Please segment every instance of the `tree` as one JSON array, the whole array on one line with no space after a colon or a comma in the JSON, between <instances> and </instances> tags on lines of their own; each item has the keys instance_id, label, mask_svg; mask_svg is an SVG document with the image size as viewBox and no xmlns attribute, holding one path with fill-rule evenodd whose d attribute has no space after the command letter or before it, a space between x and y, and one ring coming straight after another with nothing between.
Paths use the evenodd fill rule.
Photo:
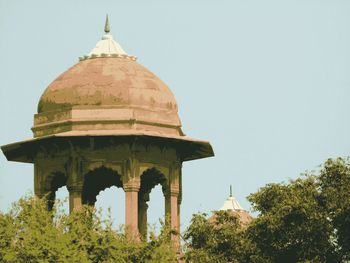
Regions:
<instances>
[{"instance_id":1,"label":"tree","mask_svg":"<svg viewBox=\"0 0 350 263\"><path fill-rule=\"evenodd\" d=\"M236 221L227 214L216 212L217 221L211 223L204 214L194 214L191 223L184 236L187 243L186 258L193 262L270 262L275 263L314 262L346 262L350 260L350 164L349 159L328 159L317 172L309 173L295 180L291 180L286 183L274 183L268 184L249 196L248 198L258 215L246 229L240 228Z\"/></svg>"},{"instance_id":2,"label":"tree","mask_svg":"<svg viewBox=\"0 0 350 263\"><path fill-rule=\"evenodd\" d=\"M343 261L350 260L350 159L337 158L336 160L330 159L326 161L320 173L319 180L320 189L323 203L328 215L328 219L331 221L334 231L334 236L333 240L337 246L338 251Z\"/></svg>"},{"instance_id":3,"label":"tree","mask_svg":"<svg viewBox=\"0 0 350 263\"><path fill-rule=\"evenodd\" d=\"M239 223L239 219L226 211L215 211L213 216L208 219L206 214L200 213L193 215L190 225L184 234L184 238L187 243L185 247L186 253L185 259L189 262L244 262L244 251L248 250L249 245L244 237L244 229L242 229ZM246 261L249 262L256 262L254 261Z\"/></svg>"},{"instance_id":4,"label":"tree","mask_svg":"<svg viewBox=\"0 0 350 263\"><path fill-rule=\"evenodd\" d=\"M200 213L193 215L190 225L184 233L184 259L188 262L211 262L270 263L308 262L317 263L350 262L350 159L328 159L317 172L307 174L300 178L283 183L269 183L247 198L258 215L248 227L242 227L234 214L223 211L216 211L213 216L208 218L206 214ZM60 210L59 205L55 205L53 211L47 212L45 203L33 197L26 197L19 200L8 213L0 213L0 262L176 262L177 258L169 237L172 232L168 224L163 224L162 231L158 237L151 235L150 241L132 242L127 239L122 231L114 231L111 219L101 220L101 215L94 209L87 206L78 212L67 215Z\"/></svg>"},{"instance_id":5,"label":"tree","mask_svg":"<svg viewBox=\"0 0 350 263\"><path fill-rule=\"evenodd\" d=\"M157 237L153 234L149 242L132 242L127 239L123 232L118 232L112 229L112 221L109 219L103 221L100 214L94 208L86 206L80 211L67 215L61 212L56 205L51 212L46 211L46 203L33 197L27 197L19 200L8 213L0 213L0 262L176 262L176 254L172 248L172 244L169 238L170 234L170 229L164 225L161 234Z\"/></svg>"},{"instance_id":6,"label":"tree","mask_svg":"<svg viewBox=\"0 0 350 263\"><path fill-rule=\"evenodd\" d=\"M339 262L335 252L335 248L330 238L333 232L333 228L327 217L327 213L322 206L316 178L312 176L291 181L287 184L270 184L262 188L256 193L249 196L255 210L260 212L260 214L249 227L247 231L247 236L257 247L264 257L268 258L272 262Z\"/></svg>"},{"instance_id":7,"label":"tree","mask_svg":"<svg viewBox=\"0 0 350 263\"><path fill-rule=\"evenodd\" d=\"M251 194L248 198L253 207L260 214L247 230L247 237L255 244L262 254L273 262L342 262L349 260L350 248L350 168L349 159L328 159L321 167L320 172L314 172L296 180L292 180L285 184L269 184L262 188L257 193Z\"/></svg>"}]
</instances>

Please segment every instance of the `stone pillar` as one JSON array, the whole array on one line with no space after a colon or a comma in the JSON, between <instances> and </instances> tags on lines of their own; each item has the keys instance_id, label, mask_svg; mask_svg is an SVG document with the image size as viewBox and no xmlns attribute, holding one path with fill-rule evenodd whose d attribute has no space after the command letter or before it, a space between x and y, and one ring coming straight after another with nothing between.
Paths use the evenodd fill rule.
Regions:
<instances>
[{"instance_id":1,"label":"stone pillar","mask_svg":"<svg viewBox=\"0 0 350 263\"><path fill-rule=\"evenodd\" d=\"M40 170L38 165L35 161L34 163L34 193L37 198L41 198L40 187Z\"/></svg>"},{"instance_id":2,"label":"stone pillar","mask_svg":"<svg viewBox=\"0 0 350 263\"><path fill-rule=\"evenodd\" d=\"M178 221L179 223L178 216L178 193L170 193L170 219L171 227L174 229L178 230Z\"/></svg>"},{"instance_id":3,"label":"stone pillar","mask_svg":"<svg viewBox=\"0 0 350 263\"><path fill-rule=\"evenodd\" d=\"M132 240L139 240L138 221L138 193L140 189L139 164L138 160L134 158L130 158L126 160L124 167L124 171L125 171L123 179L122 178L123 183L123 187L125 194L125 231L128 238Z\"/></svg>"},{"instance_id":4,"label":"stone pillar","mask_svg":"<svg viewBox=\"0 0 350 263\"><path fill-rule=\"evenodd\" d=\"M182 198L179 196L181 196L180 193L177 201L177 214L178 222L178 226L177 228L180 233L180 225L181 227L180 220L181 217L180 216L180 211Z\"/></svg>"},{"instance_id":5,"label":"stone pillar","mask_svg":"<svg viewBox=\"0 0 350 263\"><path fill-rule=\"evenodd\" d=\"M171 229L175 230L179 233L180 229L179 228L180 219L179 221L179 199L178 201L180 190L180 173L181 169L178 163L174 163L170 170L169 186L168 187L164 194L165 198L165 214L166 218L169 222ZM174 241L175 249L178 250L180 249L180 243L179 234L172 234L170 238Z\"/></svg>"},{"instance_id":6,"label":"stone pillar","mask_svg":"<svg viewBox=\"0 0 350 263\"><path fill-rule=\"evenodd\" d=\"M169 191L167 191L164 193L165 205L165 218L166 222L164 223L170 223L171 209L171 202L170 198L171 196Z\"/></svg>"},{"instance_id":7,"label":"stone pillar","mask_svg":"<svg viewBox=\"0 0 350 263\"><path fill-rule=\"evenodd\" d=\"M41 199L45 198L46 206L46 208L49 212L53 207L55 199L55 192L50 189L49 188L45 179L42 167L40 167L38 163L34 163L34 193L36 197L36 198Z\"/></svg>"},{"instance_id":8,"label":"stone pillar","mask_svg":"<svg viewBox=\"0 0 350 263\"><path fill-rule=\"evenodd\" d=\"M129 178L129 180L128 181L123 183L123 187L125 192L125 227L126 235L127 235L129 239L135 240L139 240L138 223L138 192L140 188L140 179L139 177L137 178Z\"/></svg>"},{"instance_id":9,"label":"stone pillar","mask_svg":"<svg viewBox=\"0 0 350 263\"><path fill-rule=\"evenodd\" d=\"M77 185L73 186L69 186L67 187L69 192L69 207L70 213L77 211L79 211L82 207L82 196L83 186L81 185Z\"/></svg>"},{"instance_id":10,"label":"stone pillar","mask_svg":"<svg viewBox=\"0 0 350 263\"><path fill-rule=\"evenodd\" d=\"M69 192L69 202L70 212L79 211L82 207L82 195L84 182L83 169L83 164L82 159L78 154L73 151L72 151L69 159L67 163L67 188Z\"/></svg>"},{"instance_id":11,"label":"stone pillar","mask_svg":"<svg viewBox=\"0 0 350 263\"><path fill-rule=\"evenodd\" d=\"M36 197L40 199L44 197L45 195L45 191L43 188L43 178L42 171L40 167L36 161L34 164L34 193Z\"/></svg>"},{"instance_id":12,"label":"stone pillar","mask_svg":"<svg viewBox=\"0 0 350 263\"><path fill-rule=\"evenodd\" d=\"M179 187L178 204L178 231L180 232L181 223L180 222L180 211L182 199L182 164L180 164L178 174L179 178L178 183L179 181Z\"/></svg>"},{"instance_id":13,"label":"stone pillar","mask_svg":"<svg viewBox=\"0 0 350 263\"><path fill-rule=\"evenodd\" d=\"M149 201L149 194L139 192L138 203L138 228L140 235L140 236L143 240L147 240L147 230L148 232L147 225L147 214L148 206L147 201Z\"/></svg>"},{"instance_id":14,"label":"stone pillar","mask_svg":"<svg viewBox=\"0 0 350 263\"><path fill-rule=\"evenodd\" d=\"M41 199L45 202L46 209L47 211L51 211L54 205L55 199L55 192L52 191L47 189L36 189L34 190L36 198Z\"/></svg>"},{"instance_id":15,"label":"stone pillar","mask_svg":"<svg viewBox=\"0 0 350 263\"><path fill-rule=\"evenodd\" d=\"M178 196L179 192L177 191L170 191L172 190L165 192L165 217L170 227L174 230L179 231L179 220L178 215L179 217L178 208ZM179 236L174 234L170 237L175 243L176 246L180 245L179 244Z\"/></svg>"}]
</instances>

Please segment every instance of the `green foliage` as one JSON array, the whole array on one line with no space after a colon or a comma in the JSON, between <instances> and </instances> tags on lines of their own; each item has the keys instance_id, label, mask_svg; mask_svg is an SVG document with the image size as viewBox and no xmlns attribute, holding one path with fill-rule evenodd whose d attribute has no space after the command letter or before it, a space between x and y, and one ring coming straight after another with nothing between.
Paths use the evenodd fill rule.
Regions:
<instances>
[{"instance_id":1,"label":"green foliage","mask_svg":"<svg viewBox=\"0 0 350 263\"><path fill-rule=\"evenodd\" d=\"M247 198L258 215L248 227L242 227L236 217L228 212L218 211L208 219L206 214L194 214L190 225L184 234L184 259L188 262L204 263L209 262L272 263L306 262L315 263L350 262L350 159L328 159L318 173L308 174L298 179L278 184L268 184ZM0 262L177 262L174 246L169 238L171 234L177 234L169 228L169 224L163 223L160 235L150 234L150 241L133 242L127 239L123 231L114 231L111 219L101 220L101 213L90 207L84 207L81 211L67 215L60 210L60 205L56 205L51 212L47 212L45 203L32 197L25 197L17 202L8 213L0 213Z\"/></svg>"},{"instance_id":2,"label":"green foliage","mask_svg":"<svg viewBox=\"0 0 350 263\"><path fill-rule=\"evenodd\" d=\"M190 262L240 262L242 247L245 245L238 219L225 211L216 211L213 216L209 220L206 218L206 214L194 214L191 223L183 238L188 242L186 249L186 260Z\"/></svg>"},{"instance_id":3,"label":"green foliage","mask_svg":"<svg viewBox=\"0 0 350 263\"><path fill-rule=\"evenodd\" d=\"M190 262L262 262L284 263L305 262L348 262L350 258L350 164L349 159L328 159L318 173L308 174L296 180L291 180L287 183L273 184L268 184L255 193L251 194L248 199L252 204L253 209L259 213L258 215L247 228L241 228L232 216L221 212L215 214L215 220L207 219L205 214L194 214L191 223L184 236L186 243L186 259Z\"/></svg>"},{"instance_id":4,"label":"green foliage","mask_svg":"<svg viewBox=\"0 0 350 263\"><path fill-rule=\"evenodd\" d=\"M326 161L320 174L319 184L323 203L329 219L331 222L334 229L334 238L333 240L338 247L339 253L344 261L346 260L350 261L350 160L339 158L335 160L330 159Z\"/></svg>"},{"instance_id":5,"label":"green foliage","mask_svg":"<svg viewBox=\"0 0 350 263\"><path fill-rule=\"evenodd\" d=\"M249 196L249 200L253 203L255 209L261 212L260 216L251 224L247 231L247 236L257 247L261 252L264 257L269 258L271 262L304 262L308 260L312 262L336 262L334 253L335 248L330 238L332 235L333 229L320 202L320 193L317 189L318 186L316 178L311 175L303 179L299 179L292 181L285 185L269 184L256 193ZM271 202L273 206L267 205Z\"/></svg>"},{"instance_id":6,"label":"green foliage","mask_svg":"<svg viewBox=\"0 0 350 263\"><path fill-rule=\"evenodd\" d=\"M55 207L53 211L47 212L45 203L32 197L26 197L18 201L8 213L0 213L0 262L176 262L176 254L172 248L172 244L169 239L170 231L168 227L164 226L161 233L158 237L152 236L150 242L133 242L127 239L122 232L118 232L112 229L112 223L110 219L102 221L100 213L90 207L84 207L81 211L67 215Z\"/></svg>"}]
</instances>

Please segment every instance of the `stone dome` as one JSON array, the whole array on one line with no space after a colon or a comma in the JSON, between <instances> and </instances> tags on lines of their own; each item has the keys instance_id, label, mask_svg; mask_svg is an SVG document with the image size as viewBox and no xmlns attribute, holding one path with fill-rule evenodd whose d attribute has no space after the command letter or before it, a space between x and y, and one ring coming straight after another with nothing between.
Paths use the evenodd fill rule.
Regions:
<instances>
[{"instance_id":1,"label":"stone dome","mask_svg":"<svg viewBox=\"0 0 350 263\"><path fill-rule=\"evenodd\" d=\"M245 210L242 207L236 199L232 194L232 186L230 186L230 194L219 211L223 211L228 213L230 215L238 219L238 222L240 226L244 229L248 227L251 222L253 221L253 217ZM208 222L210 223L217 224L217 214L215 213L210 217L208 218Z\"/></svg>"},{"instance_id":2,"label":"stone dome","mask_svg":"<svg viewBox=\"0 0 350 263\"><path fill-rule=\"evenodd\" d=\"M81 61L66 71L51 83L44 92L38 104L38 113L54 111L80 106L97 107L119 107L123 108L138 107L150 111L163 111L177 119L177 105L173 94L163 81L150 71L135 61L127 58L109 57L104 58L99 58L89 59Z\"/></svg>"},{"instance_id":3,"label":"stone dome","mask_svg":"<svg viewBox=\"0 0 350 263\"><path fill-rule=\"evenodd\" d=\"M49 85L41 97L38 106L38 112L34 117L34 125L32 129L35 137L40 137L59 134L67 136L76 135L137 135L141 134L148 135L172 137L184 136L178 114L177 104L174 96L166 84L150 71L136 62L136 57L128 55L109 33L109 29L105 28L105 34L88 55L79 58L79 62L62 74Z\"/></svg>"}]
</instances>

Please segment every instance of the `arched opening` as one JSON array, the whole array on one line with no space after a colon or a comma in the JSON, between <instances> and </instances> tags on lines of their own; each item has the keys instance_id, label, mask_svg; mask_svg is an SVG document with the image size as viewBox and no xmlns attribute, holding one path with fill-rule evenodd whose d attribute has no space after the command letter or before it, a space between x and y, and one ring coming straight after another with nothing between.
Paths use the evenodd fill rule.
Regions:
<instances>
[{"instance_id":1,"label":"arched opening","mask_svg":"<svg viewBox=\"0 0 350 263\"><path fill-rule=\"evenodd\" d=\"M66 185L66 178L64 174L65 173L59 172L54 172L56 173L52 173L48 178L48 190L49 188L47 199L47 206L48 210L52 210L53 206L55 202L56 197L56 193L58 189Z\"/></svg>"},{"instance_id":2,"label":"arched opening","mask_svg":"<svg viewBox=\"0 0 350 263\"><path fill-rule=\"evenodd\" d=\"M150 201L150 195L152 190L155 186L160 185L163 193L167 188L167 181L165 175L163 174L155 168L152 168L145 171L141 176L141 185L138 196L138 226L140 235L142 239L147 239L147 234L148 230L147 228L148 220L147 215L149 206L148 201ZM156 195L151 196L158 199L154 201L159 205L159 203L163 204L163 208L159 211L164 211L164 202L159 202L159 196L160 187ZM160 200L165 200L162 196Z\"/></svg>"},{"instance_id":3,"label":"arched opening","mask_svg":"<svg viewBox=\"0 0 350 263\"><path fill-rule=\"evenodd\" d=\"M96 200L95 207L102 210L102 219L107 219L108 215L110 215L112 220L113 224L112 223L113 228L118 229L124 224L125 216L125 195L123 189L118 188L115 186L110 187L102 191L97 195Z\"/></svg>"},{"instance_id":4,"label":"arched opening","mask_svg":"<svg viewBox=\"0 0 350 263\"><path fill-rule=\"evenodd\" d=\"M94 205L96 201L96 198L99 193L107 188L110 188L111 186L122 187L122 183L121 176L116 172L111 169L104 166L101 167L89 172L85 175L82 196L82 204Z\"/></svg>"},{"instance_id":5,"label":"arched opening","mask_svg":"<svg viewBox=\"0 0 350 263\"><path fill-rule=\"evenodd\" d=\"M58 208L63 210L61 211L66 214L70 213L69 212L69 201L68 203L69 197L69 192L66 186L61 186L63 187L58 188L56 192L56 200L60 200L60 202L62 202L60 207Z\"/></svg>"},{"instance_id":6,"label":"arched opening","mask_svg":"<svg viewBox=\"0 0 350 263\"><path fill-rule=\"evenodd\" d=\"M153 230L158 234L160 231L161 226L159 220L160 219L164 220L165 211L164 202L164 196L161 185L157 184L152 190L150 194L150 199L148 203L148 225L149 225L154 228Z\"/></svg>"}]
</instances>

